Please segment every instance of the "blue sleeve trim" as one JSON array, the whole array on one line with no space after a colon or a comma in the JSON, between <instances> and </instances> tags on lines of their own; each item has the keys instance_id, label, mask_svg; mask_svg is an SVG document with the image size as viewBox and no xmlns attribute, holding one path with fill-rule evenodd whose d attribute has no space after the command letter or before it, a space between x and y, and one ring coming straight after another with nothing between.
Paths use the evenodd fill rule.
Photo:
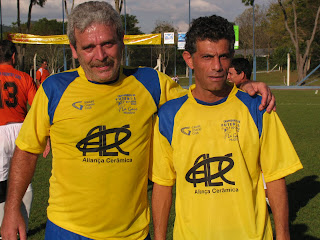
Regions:
<instances>
[{"instance_id":1,"label":"blue sleeve trim","mask_svg":"<svg viewBox=\"0 0 320 240\"><path fill-rule=\"evenodd\" d=\"M155 103L158 109L161 93L159 78L157 71L151 68L140 68L130 69L124 68L123 70L123 74L127 76L133 75L139 82L141 82L144 86L149 92L154 100Z\"/></svg>"},{"instance_id":2,"label":"blue sleeve trim","mask_svg":"<svg viewBox=\"0 0 320 240\"><path fill-rule=\"evenodd\" d=\"M185 102L188 98L187 94L184 96L177 99L171 100L164 104L160 109L158 113L159 119L159 130L162 135L167 138L168 141L171 145L173 132L174 124L174 120L177 113L181 107Z\"/></svg>"},{"instance_id":3,"label":"blue sleeve trim","mask_svg":"<svg viewBox=\"0 0 320 240\"><path fill-rule=\"evenodd\" d=\"M261 135L263 127L263 115L266 111L265 109L261 111L259 110L259 106L261 103L261 101L262 97L258 95L253 96L253 97L246 93L239 91L235 94L238 98L240 100L246 105L250 113L252 118L255 123L259 133L259 137L261 137Z\"/></svg>"},{"instance_id":4,"label":"blue sleeve trim","mask_svg":"<svg viewBox=\"0 0 320 240\"><path fill-rule=\"evenodd\" d=\"M55 111L63 94L70 83L74 81L79 75L77 71L72 71L74 72L65 72L53 75L47 78L42 84L44 91L47 96L48 100L48 113L50 120L50 124L52 124Z\"/></svg>"}]
</instances>

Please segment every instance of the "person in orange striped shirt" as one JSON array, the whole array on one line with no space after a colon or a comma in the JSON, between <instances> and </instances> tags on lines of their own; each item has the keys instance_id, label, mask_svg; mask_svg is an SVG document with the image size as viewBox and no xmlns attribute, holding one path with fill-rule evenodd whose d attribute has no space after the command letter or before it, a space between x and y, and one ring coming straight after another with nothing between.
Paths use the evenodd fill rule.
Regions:
<instances>
[{"instance_id":1,"label":"person in orange striped shirt","mask_svg":"<svg viewBox=\"0 0 320 240\"><path fill-rule=\"evenodd\" d=\"M27 114L27 102L31 105L37 89L33 80L27 73L19 71L14 68L16 61L17 50L14 44L8 40L0 41L0 226L1 226L4 213L4 206L6 198L6 193L8 174L10 163L15 147L15 140L20 130L22 124ZM32 200L32 187L30 183L25 193L21 207L22 214L27 226Z\"/></svg>"},{"instance_id":2,"label":"person in orange striped shirt","mask_svg":"<svg viewBox=\"0 0 320 240\"><path fill-rule=\"evenodd\" d=\"M47 70L48 64L47 60L42 60L42 62L41 67L37 70L36 75L36 77L38 88L42 82L43 83L46 78L50 75L49 71Z\"/></svg>"}]
</instances>

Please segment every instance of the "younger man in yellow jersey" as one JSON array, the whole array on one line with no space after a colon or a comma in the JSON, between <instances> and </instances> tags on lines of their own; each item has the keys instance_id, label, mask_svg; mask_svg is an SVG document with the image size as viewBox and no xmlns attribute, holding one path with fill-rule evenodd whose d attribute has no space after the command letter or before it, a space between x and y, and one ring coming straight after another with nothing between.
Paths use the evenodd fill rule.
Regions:
<instances>
[{"instance_id":1,"label":"younger man in yellow jersey","mask_svg":"<svg viewBox=\"0 0 320 240\"><path fill-rule=\"evenodd\" d=\"M233 25L223 18L215 15L209 17L202 17L195 19L186 35L186 50L183 54L184 59L195 75L195 85L190 87L188 95L169 101L160 108L154 132L153 162L150 168L150 178L154 183L152 201L152 205L155 240L165 240L172 195L172 186L176 183L176 216L173 235L174 240L246 240L251 239L271 240L273 235L265 199L261 170L263 170L268 190L270 204L274 217L277 240L289 239L288 212L288 201L284 177L302 168L300 161L276 113L269 113L259 110L260 95L252 97L226 82L229 67L233 56L234 38Z\"/></svg>"},{"instance_id":2,"label":"younger man in yellow jersey","mask_svg":"<svg viewBox=\"0 0 320 240\"><path fill-rule=\"evenodd\" d=\"M53 157L52 162L52 175L50 179L50 190L49 205L47 211L48 218L45 240L76 240L93 239L97 240L116 239L141 240L150 239L148 226L150 218L147 195L148 173L150 149L150 139L152 131L152 120L159 107L167 101L185 94L183 89L168 76L149 68L138 68L124 67L120 65L123 47L123 30L119 14L107 2L89 1L81 4L74 8L68 19L68 35L73 56L79 60L80 68L50 76L43 82L38 90L34 101L16 142L17 146L10 170L8 194L5 209L5 215L1 231L4 239L8 240L15 239L18 231L22 240L26 240L25 227L18 209L23 194L33 175L37 160L37 155L42 152L46 145L46 141L50 133Z\"/></svg>"}]
</instances>

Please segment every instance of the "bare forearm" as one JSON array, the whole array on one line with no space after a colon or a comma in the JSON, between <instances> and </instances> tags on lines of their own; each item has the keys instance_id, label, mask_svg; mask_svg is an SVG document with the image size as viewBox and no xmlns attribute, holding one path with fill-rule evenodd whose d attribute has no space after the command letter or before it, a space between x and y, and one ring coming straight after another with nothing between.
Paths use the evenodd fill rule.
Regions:
<instances>
[{"instance_id":1,"label":"bare forearm","mask_svg":"<svg viewBox=\"0 0 320 240\"><path fill-rule=\"evenodd\" d=\"M268 197L274 220L275 227L276 231L276 239L279 240L289 240L290 238L289 225L289 213L288 198L285 180L284 178L278 180L267 183Z\"/></svg>"},{"instance_id":2,"label":"bare forearm","mask_svg":"<svg viewBox=\"0 0 320 240\"><path fill-rule=\"evenodd\" d=\"M162 186L155 183L154 182L152 197L152 211L153 215L154 235L154 240L165 240L166 238L167 227L169 215L171 207L172 197L172 187Z\"/></svg>"},{"instance_id":3,"label":"bare forearm","mask_svg":"<svg viewBox=\"0 0 320 240\"><path fill-rule=\"evenodd\" d=\"M13 157L11 161L9 176L9 181L7 197L6 202L6 209L9 208L16 209L20 209L21 201L27 188L30 183L34 173L37 160L37 155L29 152L25 152L16 147Z\"/></svg>"}]
</instances>

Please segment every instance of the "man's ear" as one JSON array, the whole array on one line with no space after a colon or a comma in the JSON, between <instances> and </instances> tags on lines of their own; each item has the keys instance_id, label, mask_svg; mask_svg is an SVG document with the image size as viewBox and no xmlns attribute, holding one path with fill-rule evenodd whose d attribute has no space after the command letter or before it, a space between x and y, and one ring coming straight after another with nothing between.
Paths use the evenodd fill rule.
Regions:
<instances>
[{"instance_id":1,"label":"man's ear","mask_svg":"<svg viewBox=\"0 0 320 240\"><path fill-rule=\"evenodd\" d=\"M193 65L193 61L192 56L188 51L184 51L183 54L183 58L188 66L192 69L194 68Z\"/></svg>"},{"instance_id":2,"label":"man's ear","mask_svg":"<svg viewBox=\"0 0 320 240\"><path fill-rule=\"evenodd\" d=\"M16 53L14 52L11 58L12 64L13 65L15 65L16 61Z\"/></svg>"},{"instance_id":3,"label":"man's ear","mask_svg":"<svg viewBox=\"0 0 320 240\"><path fill-rule=\"evenodd\" d=\"M73 58L77 59L78 58L77 53L75 48L71 43L70 46L72 53Z\"/></svg>"},{"instance_id":4,"label":"man's ear","mask_svg":"<svg viewBox=\"0 0 320 240\"><path fill-rule=\"evenodd\" d=\"M246 79L246 76L244 72L243 71L239 74L241 78L242 79Z\"/></svg>"}]
</instances>

